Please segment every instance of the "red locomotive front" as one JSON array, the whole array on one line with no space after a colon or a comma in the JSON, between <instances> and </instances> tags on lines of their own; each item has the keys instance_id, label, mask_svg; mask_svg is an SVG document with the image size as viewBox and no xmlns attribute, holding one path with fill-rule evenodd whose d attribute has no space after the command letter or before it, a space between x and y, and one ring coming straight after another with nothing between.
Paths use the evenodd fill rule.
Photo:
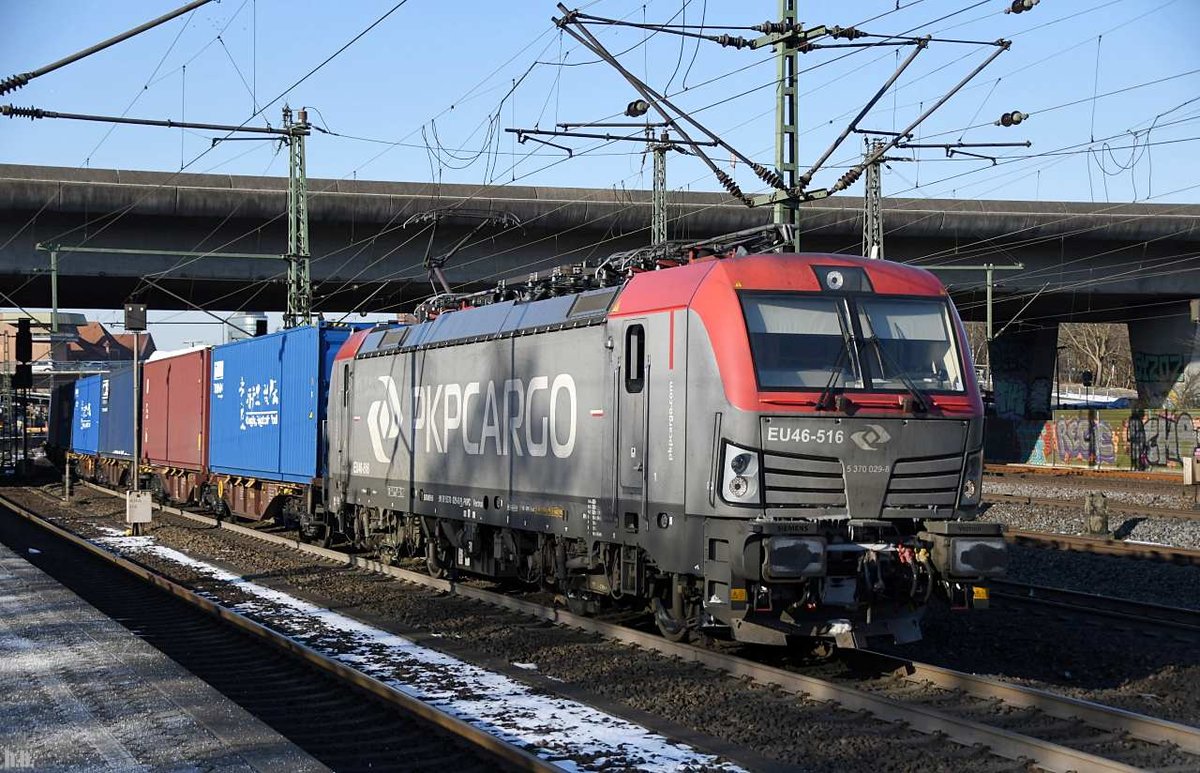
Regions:
<instances>
[{"instance_id":1,"label":"red locomotive front","mask_svg":"<svg viewBox=\"0 0 1200 773\"><path fill-rule=\"evenodd\" d=\"M925 602L936 592L962 607L987 600L982 581L1003 571L1007 557L998 525L975 522L981 492L983 412L961 322L937 278L925 271L892 263L831 255L769 254L709 260L632 279L615 313L652 328L655 316L670 315L667 334L678 338L686 308L688 460L686 514L704 517L701 581L682 571L658 610L660 628L680 630L696 619L700 625L728 626L737 639L780 644L795 636L833 638L843 645L860 644L869 635L888 635L901 642L916 639Z\"/></svg>"}]
</instances>

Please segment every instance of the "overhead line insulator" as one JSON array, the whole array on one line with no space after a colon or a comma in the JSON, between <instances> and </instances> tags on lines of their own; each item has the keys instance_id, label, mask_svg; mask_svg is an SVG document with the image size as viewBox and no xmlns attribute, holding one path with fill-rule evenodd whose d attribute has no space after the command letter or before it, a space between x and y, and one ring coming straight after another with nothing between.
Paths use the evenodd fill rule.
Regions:
<instances>
[{"instance_id":1,"label":"overhead line insulator","mask_svg":"<svg viewBox=\"0 0 1200 773\"><path fill-rule=\"evenodd\" d=\"M1005 9L1004 13L1019 14L1030 10L1041 1L1039 0L1012 0L1011 4Z\"/></svg>"},{"instance_id":2,"label":"overhead line insulator","mask_svg":"<svg viewBox=\"0 0 1200 773\"><path fill-rule=\"evenodd\" d=\"M769 169L758 163L752 163L751 168L760 179L772 187L783 190L786 186L784 180L775 170Z\"/></svg>"},{"instance_id":3,"label":"overhead line insulator","mask_svg":"<svg viewBox=\"0 0 1200 773\"><path fill-rule=\"evenodd\" d=\"M32 107L20 107L12 105L0 105L0 115L8 117L26 117L32 119L45 118L45 111L39 108Z\"/></svg>"},{"instance_id":4,"label":"overhead line insulator","mask_svg":"<svg viewBox=\"0 0 1200 773\"><path fill-rule=\"evenodd\" d=\"M732 47L739 50L753 45L752 41L743 37L726 34L722 34L717 36L707 36L710 41L715 42L724 47Z\"/></svg>"},{"instance_id":5,"label":"overhead line insulator","mask_svg":"<svg viewBox=\"0 0 1200 773\"><path fill-rule=\"evenodd\" d=\"M994 125L1006 127L1014 126L1019 124L1029 117L1028 114L1018 111L1013 111L1002 114L1000 118L994 122Z\"/></svg>"},{"instance_id":6,"label":"overhead line insulator","mask_svg":"<svg viewBox=\"0 0 1200 773\"><path fill-rule=\"evenodd\" d=\"M841 39L852 40L868 36L870 33L863 32L853 27L848 27L844 28L839 26L835 26L828 29L828 34L835 39Z\"/></svg>"},{"instance_id":7,"label":"overhead line insulator","mask_svg":"<svg viewBox=\"0 0 1200 773\"><path fill-rule=\"evenodd\" d=\"M9 77L0 82L0 95L2 95L20 88L27 84L32 79L32 73L25 73L21 74L16 74Z\"/></svg>"},{"instance_id":8,"label":"overhead line insulator","mask_svg":"<svg viewBox=\"0 0 1200 773\"><path fill-rule=\"evenodd\" d=\"M734 180L727 173L720 169L716 169L715 174L718 180L730 195L740 200L749 206L752 205L750 198L746 196Z\"/></svg>"}]
</instances>

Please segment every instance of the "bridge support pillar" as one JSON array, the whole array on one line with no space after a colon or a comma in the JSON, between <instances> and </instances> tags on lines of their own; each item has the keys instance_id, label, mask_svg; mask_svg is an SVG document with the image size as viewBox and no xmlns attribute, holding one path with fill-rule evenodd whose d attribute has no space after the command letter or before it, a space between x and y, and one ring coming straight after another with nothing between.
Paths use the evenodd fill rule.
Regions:
<instances>
[{"instance_id":1,"label":"bridge support pillar","mask_svg":"<svg viewBox=\"0 0 1200 773\"><path fill-rule=\"evenodd\" d=\"M1135 320L1128 323L1130 342L1139 401L1147 409L1179 410L1200 407L1200 304L1199 300L1174 306L1158 307L1153 318Z\"/></svg>"},{"instance_id":2,"label":"bridge support pillar","mask_svg":"<svg viewBox=\"0 0 1200 773\"><path fill-rule=\"evenodd\" d=\"M1048 419L1051 415L1051 400L1054 384L1057 326L1035 331L1006 333L989 341L989 361L997 416L1008 419Z\"/></svg>"}]
</instances>

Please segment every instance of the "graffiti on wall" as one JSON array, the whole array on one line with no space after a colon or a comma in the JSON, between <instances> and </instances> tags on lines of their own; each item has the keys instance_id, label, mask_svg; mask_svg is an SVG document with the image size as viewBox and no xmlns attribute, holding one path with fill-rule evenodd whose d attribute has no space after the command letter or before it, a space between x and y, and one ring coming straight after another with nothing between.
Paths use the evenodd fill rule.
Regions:
<instances>
[{"instance_id":1,"label":"graffiti on wall","mask_svg":"<svg viewBox=\"0 0 1200 773\"><path fill-rule=\"evenodd\" d=\"M1056 446L1062 459L1069 463L1106 464L1110 465L1115 464L1117 444L1112 428L1107 422L1100 420L1092 421L1085 417L1072 417L1053 421Z\"/></svg>"},{"instance_id":2,"label":"graffiti on wall","mask_svg":"<svg viewBox=\"0 0 1200 773\"><path fill-rule=\"evenodd\" d=\"M993 392L995 404L995 411L998 416L1009 419L1018 419L1048 415L1051 400L1052 382L1047 378L1037 378L1029 380L1006 378L993 376Z\"/></svg>"},{"instance_id":3,"label":"graffiti on wall","mask_svg":"<svg viewBox=\"0 0 1200 773\"><path fill-rule=\"evenodd\" d=\"M1172 393L1190 362L1190 358L1180 353L1151 353L1138 351L1133 353L1134 376L1139 388L1140 395L1147 404L1169 405L1172 398Z\"/></svg>"},{"instance_id":4,"label":"graffiti on wall","mask_svg":"<svg viewBox=\"0 0 1200 773\"><path fill-rule=\"evenodd\" d=\"M1134 374L1137 382L1160 382L1173 383L1178 380L1188 362L1181 353L1159 354L1140 352L1133 353Z\"/></svg>"},{"instance_id":5,"label":"graffiti on wall","mask_svg":"<svg viewBox=\"0 0 1200 773\"><path fill-rule=\"evenodd\" d=\"M1012 419L1050 419L1050 412L1055 351L1054 338L1041 331L1027 333L1013 333L995 338L989 342L989 358L996 415Z\"/></svg>"},{"instance_id":6,"label":"graffiti on wall","mask_svg":"<svg viewBox=\"0 0 1200 773\"><path fill-rule=\"evenodd\" d=\"M986 458L990 461L1046 465L1110 466L1129 469L1178 468L1184 459L1200 458L1200 416L1185 412L1153 412L1137 410L1066 410L1054 412L1054 418L1047 421L988 417Z\"/></svg>"},{"instance_id":7,"label":"graffiti on wall","mask_svg":"<svg viewBox=\"0 0 1200 773\"><path fill-rule=\"evenodd\" d=\"M1148 417L1141 421L1141 426L1138 431L1141 442L1133 459L1136 469L1146 469L1157 466L1174 466L1180 464L1183 459L1197 458L1197 449L1200 444L1200 415L1194 418L1188 411L1173 414L1159 413Z\"/></svg>"}]
</instances>

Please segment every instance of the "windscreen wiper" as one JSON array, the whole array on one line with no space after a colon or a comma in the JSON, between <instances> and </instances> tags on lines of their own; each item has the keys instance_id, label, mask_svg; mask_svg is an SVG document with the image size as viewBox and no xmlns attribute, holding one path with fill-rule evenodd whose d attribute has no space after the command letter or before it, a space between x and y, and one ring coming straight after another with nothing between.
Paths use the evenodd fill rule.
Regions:
<instances>
[{"instance_id":1,"label":"windscreen wiper","mask_svg":"<svg viewBox=\"0 0 1200 773\"><path fill-rule=\"evenodd\" d=\"M846 357L848 352L848 341L844 341L844 346L835 361L830 376L818 397L815 407L819 410L828 410L828 401L832 396L833 387L838 378L841 373L842 364Z\"/></svg>"},{"instance_id":2,"label":"windscreen wiper","mask_svg":"<svg viewBox=\"0 0 1200 773\"><path fill-rule=\"evenodd\" d=\"M915 400L917 411L924 413L929 411L929 405L925 394L911 379L900 365L891 356L881 344L877 334L873 334L866 339L873 344L881 360L886 359L895 369L896 376Z\"/></svg>"},{"instance_id":3,"label":"windscreen wiper","mask_svg":"<svg viewBox=\"0 0 1200 773\"><path fill-rule=\"evenodd\" d=\"M855 345L852 333L847 327L843 320L839 319L843 340L843 347L835 361L829 379L819 395L816 406L817 410L830 410L827 401L832 398L834 384L841 372L843 362L850 362L851 348Z\"/></svg>"}]
</instances>

